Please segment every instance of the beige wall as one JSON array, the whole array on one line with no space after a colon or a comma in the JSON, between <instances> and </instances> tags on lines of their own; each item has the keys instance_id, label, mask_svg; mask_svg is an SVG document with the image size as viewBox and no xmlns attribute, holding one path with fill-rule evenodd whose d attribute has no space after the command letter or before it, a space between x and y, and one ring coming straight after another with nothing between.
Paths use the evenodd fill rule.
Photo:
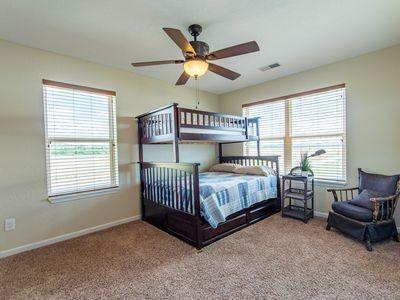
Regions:
<instances>
[{"instance_id":1,"label":"beige wall","mask_svg":"<svg viewBox=\"0 0 400 300\"><path fill-rule=\"evenodd\" d=\"M0 40L0 136L1 140L0 155L0 251L43 240L49 238L140 214L138 175L137 168L138 152L135 120L133 116L173 102L178 102L182 106L191 108L194 104L195 90L182 87L175 87L171 84L96 64L6 42ZM42 90L41 82L42 78L117 91L117 107L119 154L120 189L110 194L58 204L50 204L46 199L46 180ZM205 166L213 162L216 157L216 150L214 145L183 145L181 153L181 161L198 162ZM147 159L156 160L172 160L172 148L162 146L158 150L147 146L145 151L154 154ZM207 93L201 93L201 109L218 111L218 96ZM16 217L16 227L15 231L3 232L3 220L7 217Z\"/></svg>"},{"instance_id":2,"label":"beige wall","mask_svg":"<svg viewBox=\"0 0 400 300\"><path fill-rule=\"evenodd\" d=\"M346 83L347 89L347 164L348 186L357 185L357 168L361 167L371 171L386 174L396 174L400 173L400 61L400 45L390 48L300 73L222 95L220 99L221 111L229 113L241 114L241 104L266 99L343 83ZM327 186L317 186L316 211L328 213L332 199L325 191ZM226 151L232 154L241 149L232 147ZM400 224L400 208L395 215L399 226Z\"/></svg>"}]
</instances>

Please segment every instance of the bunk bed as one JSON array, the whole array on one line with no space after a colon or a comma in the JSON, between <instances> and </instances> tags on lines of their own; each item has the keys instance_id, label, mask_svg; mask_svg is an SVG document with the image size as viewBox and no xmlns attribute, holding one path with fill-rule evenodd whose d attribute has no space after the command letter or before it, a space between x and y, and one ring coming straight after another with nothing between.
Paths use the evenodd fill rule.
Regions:
<instances>
[{"instance_id":1,"label":"bunk bed","mask_svg":"<svg viewBox=\"0 0 400 300\"><path fill-rule=\"evenodd\" d=\"M278 156L260 156L259 127L258 118L251 118L190 109L179 107L177 103L166 106L137 116L138 126L140 176L141 192L142 219L167 232L200 249L234 232L274 214L280 210L280 186L278 160ZM218 143L219 147L219 163L233 163L245 166L267 166L276 171L274 180L276 190L275 197L264 199L228 216L224 222L212 226L204 218L200 193L202 173L199 173L199 163L179 163L179 143L207 142ZM144 144L173 144L175 163L157 162L145 162L143 158ZM258 156L223 156L223 144L247 142L256 141Z\"/></svg>"}]
</instances>

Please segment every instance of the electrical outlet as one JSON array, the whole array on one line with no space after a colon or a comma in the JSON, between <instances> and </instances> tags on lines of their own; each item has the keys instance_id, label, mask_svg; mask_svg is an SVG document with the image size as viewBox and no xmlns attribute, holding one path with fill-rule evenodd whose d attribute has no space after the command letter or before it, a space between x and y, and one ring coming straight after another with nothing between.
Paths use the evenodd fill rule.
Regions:
<instances>
[{"instance_id":1,"label":"electrical outlet","mask_svg":"<svg viewBox=\"0 0 400 300\"><path fill-rule=\"evenodd\" d=\"M4 220L4 231L10 231L15 229L15 218L8 218Z\"/></svg>"}]
</instances>

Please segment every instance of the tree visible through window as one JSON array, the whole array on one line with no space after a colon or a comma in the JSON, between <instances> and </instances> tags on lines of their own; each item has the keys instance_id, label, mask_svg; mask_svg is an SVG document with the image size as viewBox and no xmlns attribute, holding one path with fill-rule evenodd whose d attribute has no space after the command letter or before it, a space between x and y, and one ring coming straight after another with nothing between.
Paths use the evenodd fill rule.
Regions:
<instances>
[{"instance_id":1,"label":"tree visible through window","mask_svg":"<svg viewBox=\"0 0 400 300\"><path fill-rule=\"evenodd\" d=\"M109 188L118 187L118 173L116 127L115 92L100 90L44 80L43 81L44 104L45 110L46 150L48 196L50 197Z\"/></svg>"},{"instance_id":2,"label":"tree visible through window","mask_svg":"<svg viewBox=\"0 0 400 300\"><path fill-rule=\"evenodd\" d=\"M243 105L243 114L247 117L260 117L261 155L280 155L280 169L289 172L291 168L299 164L301 153L307 152L311 154L317 150L324 149L326 154L313 158L311 163L316 179L330 181L345 182L346 178L345 115L345 105L346 101L344 84L336 86L265 101ZM249 155L257 155L257 149L255 141L244 144L244 154Z\"/></svg>"}]
</instances>

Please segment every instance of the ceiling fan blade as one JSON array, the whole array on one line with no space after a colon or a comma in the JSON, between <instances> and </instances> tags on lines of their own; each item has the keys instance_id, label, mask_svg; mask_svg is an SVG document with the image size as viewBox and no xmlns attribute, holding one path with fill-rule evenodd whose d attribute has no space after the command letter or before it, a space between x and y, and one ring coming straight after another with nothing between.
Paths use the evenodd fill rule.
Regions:
<instances>
[{"instance_id":1,"label":"ceiling fan blade","mask_svg":"<svg viewBox=\"0 0 400 300\"><path fill-rule=\"evenodd\" d=\"M175 85L182 85L186 84L186 83L190 77L186 72L183 72L182 74L177 81Z\"/></svg>"},{"instance_id":2,"label":"ceiling fan blade","mask_svg":"<svg viewBox=\"0 0 400 300\"><path fill-rule=\"evenodd\" d=\"M240 76L242 75L233 71L220 66L215 64L209 63L209 67L208 70L226 78L231 79L229 80L234 80Z\"/></svg>"},{"instance_id":3,"label":"ceiling fan blade","mask_svg":"<svg viewBox=\"0 0 400 300\"><path fill-rule=\"evenodd\" d=\"M167 34L176 44L182 51L186 53L187 52L193 53L195 55L196 53L192 46L191 45L185 37L180 30L171 28L163 28L163 29Z\"/></svg>"},{"instance_id":4,"label":"ceiling fan blade","mask_svg":"<svg viewBox=\"0 0 400 300\"><path fill-rule=\"evenodd\" d=\"M254 41L250 41L252 42L249 42L233 46L219 50L213 52L207 55L207 59L212 60L226 58L245 54L258 51L260 50L258 44Z\"/></svg>"},{"instance_id":5,"label":"ceiling fan blade","mask_svg":"<svg viewBox=\"0 0 400 300\"><path fill-rule=\"evenodd\" d=\"M170 64L179 64L184 62L184 60L166 60L162 61L154 61L144 62L132 63L132 66L136 67L149 66L157 65Z\"/></svg>"}]
</instances>

